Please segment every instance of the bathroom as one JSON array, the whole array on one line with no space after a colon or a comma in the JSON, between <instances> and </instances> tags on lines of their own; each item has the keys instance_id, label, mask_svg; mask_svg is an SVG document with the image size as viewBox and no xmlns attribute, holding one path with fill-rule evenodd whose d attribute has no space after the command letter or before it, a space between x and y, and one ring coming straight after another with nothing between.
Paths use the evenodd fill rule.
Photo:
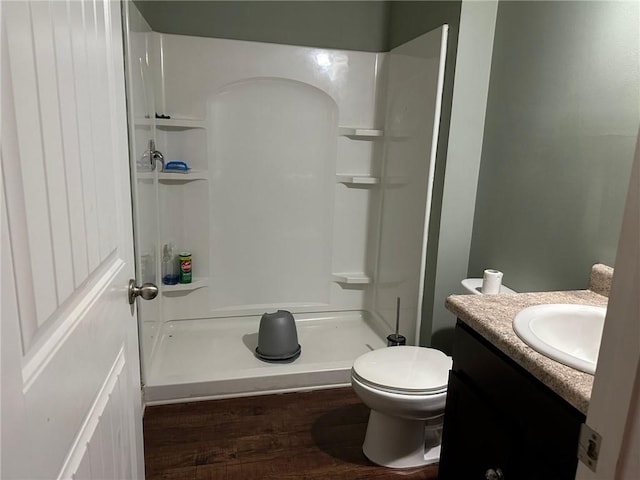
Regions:
<instances>
[{"instance_id":1,"label":"bathroom","mask_svg":"<svg viewBox=\"0 0 640 480\"><path fill-rule=\"evenodd\" d=\"M139 2L140 14L123 27L121 13L131 2L69 0L65 2L1 2L2 44L2 216L1 422L3 478L144 478L159 478L390 478L532 478L574 478L594 478L638 478L618 473L637 465L637 436L638 302L638 157L630 170L638 124L638 3L632 2ZM607 315L595 376L552 359L516 335L515 317L558 298L562 304L589 304ZM270 364L259 359L261 315L287 308L296 318L301 356ZM439 401L427 420L419 410L400 428L402 417L372 404L386 392L406 401L408 388L385 383L435 370L445 373L430 387L413 388L411 400ZM413 351L446 352L441 368L427 360L414 369L385 360L372 370L392 373L370 396L357 388L377 383L359 365L374 355L404 356ZM485 269L499 269L516 295L462 295L461 279L482 276ZM381 466L411 428L416 453L437 463L399 471ZM190 25L195 31L152 32L153 10L178 6L164 16L173 25ZM160 281L180 253L185 263L183 282ZM358 79L344 95L328 86L330 78ZM411 346L384 348L386 336L396 331L400 332ZM264 164L245 163L251 156L284 168L280 179ZM192 169L184 172L169 169L171 161L186 161ZM389 428L369 437L368 430L382 418ZM581 335L564 334L554 342L585 341ZM298 215L289 231L282 220ZM127 46L136 60L125 66ZM296 58L310 59L302 72Z\"/></svg>"},{"instance_id":2,"label":"bathroom","mask_svg":"<svg viewBox=\"0 0 640 480\"><path fill-rule=\"evenodd\" d=\"M594 478L639 478L614 472L637 466L637 436L638 303L638 156L631 167L639 120L638 2L141 2L137 4L106 0L1 3L2 41L2 263L2 411L2 478L140 478L144 477L143 424L148 478L387 478L500 478L505 477L547 478ZM557 302L588 304L607 315L595 376L552 359L516 335L515 320L522 312ZM438 401L432 419L410 417L395 441L385 445L402 416L381 417L374 403L385 391L406 400L408 391L385 382L438 370L433 390L412 389L412 400ZM259 359L261 315L280 309L294 312L300 349L268 363ZM357 388L374 384L359 361L387 354L393 361L414 351L439 354L441 367L427 359L414 369L385 360L372 370L391 372L370 397ZM499 269L515 295L462 295L461 279L482 277L485 269ZM436 464L399 471L381 466L411 428L416 453ZM404 334L409 346L384 348L388 334ZM185 261L182 281L175 282L176 255ZM382 418L387 428L369 438L368 429ZM189 29L163 31L162 17ZM128 33L121 23L121 7L131 8ZM554 342L585 341L581 335L564 334ZM550 459L564 460L562 477ZM456 471L478 465L477 474ZM330 86L341 77L346 90Z\"/></svg>"},{"instance_id":3,"label":"bathroom","mask_svg":"<svg viewBox=\"0 0 640 480\"><path fill-rule=\"evenodd\" d=\"M3 181L2 262L2 434L13 438L1 456L3 478L139 478L144 474L142 415L148 478L437 478L473 478L457 471L480 463L484 478L556 478L550 458L563 457L561 469L589 478L588 469L635 468L624 458L622 446L634 445L633 390L637 296L623 300L637 288L637 193L627 193L640 117L637 2L425 2L419 1L305 2L95 1L85 2L2 2ZM569 367L528 349L537 362L529 371L510 349L518 339L511 326L514 300L520 308L550 301L606 306L612 288L597 376ZM367 378L358 360L428 352L440 355L418 364L381 362L393 382L407 373L443 372L427 396L439 401L432 420L414 416L400 428L400 414L386 420L361 385L394 394L394 385ZM261 354L260 317L277 309L293 312L300 349L274 359ZM462 295L464 278L481 279L486 268L499 270L517 295ZM508 371L531 397L514 401L527 415L499 402L516 397L500 374ZM521 474L520 460L534 453L551 475ZM396 463L394 447L415 443L418 463ZM385 348L388 334L404 335L407 347ZM482 382L464 369L491 364ZM558 406L547 419L535 399ZM582 423L581 462L573 454ZM542 383L558 374L566 384ZM526 420L542 438L529 437ZM556 432L566 420L571 434Z\"/></svg>"},{"instance_id":4,"label":"bathroom","mask_svg":"<svg viewBox=\"0 0 640 480\"><path fill-rule=\"evenodd\" d=\"M331 34L337 28L357 30L360 25L329 22L325 38L317 39L312 28L286 28L280 23L308 22L297 3L241 6L226 2L179 5L144 2L137 4L150 25L139 30L169 33L161 40L148 33L149 42L165 42L164 72L150 70L149 76L156 79L189 71L187 63L172 67L178 47L172 47L172 34L233 39L227 44L210 50L230 48L239 40L354 50L386 51L446 23L448 30L438 145L435 161L430 222L424 226L427 249L407 261L426 265L418 283L409 287L421 300L401 310L401 332L409 337L409 343L435 347L450 354L455 316L445 309L445 298L452 293L462 293L460 279L480 276L487 266L505 271L505 282L516 291L564 290L586 288L591 265L598 263L613 265L635 137L637 93L625 60L635 53L624 50L609 60L612 71L624 73L579 83L574 80L600 67L583 62L567 67L568 55L579 55L584 33L562 37L559 26L583 7L584 25L599 27L598 35L607 35L604 18L611 17L613 24L622 24L616 38L596 52L603 59L621 38L631 38L636 24L624 21L626 7L553 5L546 9L527 4L500 3L492 25L491 8L465 14L481 16L484 28L495 29L495 36L485 46L477 38L476 52L458 51L461 4L456 2L405 2L308 5L319 24L333 8L341 8L341 22L368 20L366 40ZM148 370L147 397L150 405L184 400L335 387L347 383L338 371L348 369L352 360L367 350L348 352L343 361L306 366L308 385L293 376L302 370L292 370L291 381L270 377L267 383L242 372L230 374L231 365L212 356L185 360L189 348L178 349L169 360L161 360L162 346L181 332L161 333L162 325L152 325L148 347L143 347L143 370ZM353 337L314 333L333 360L342 359L337 342L366 344L370 348L382 347L385 334L393 331L393 302L398 290L394 290L377 318L384 320L370 331L356 331ZM369 216L382 234L381 218L370 212L380 210L377 185L341 186L336 187L336 204L357 217ZM346 162L338 166L338 173L379 176L379 155L385 156L388 145L342 137L337 148L366 149L373 162L359 161L359 172ZM155 111L161 114L194 117L193 112L180 111L182 104L170 98L180 80L167 78L164 85L156 85ZM567 44L561 56L549 59L548 50L531 41L548 18L553 19L549 45ZM454 90L454 74L469 71L463 54L477 56L477 83L485 83L482 97L482 85L465 85L461 78L459 90ZM353 319L326 314L322 320L313 317L311 308L282 305L297 314L296 318L344 326ZM253 309L254 318L231 335L242 337L248 350L256 349L258 317ZM173 319L170 312L189 310L190 294L181 299L163 300L165 321ZM333 248L340 250L340 240L349 236L377 246L369 226L368 233L355 230L334 237ZM368 291L355 279L331 287L356 296ZM220 366L221 382L198 370L207 361ZM243 311L215 320L230 332L239 321ZM374 112L373 121L348 126L364 129L389 128ZM580 105L593 100L595 90L600 92L598 103L588 107L603 114L592 120ZM624 112L617 134L606 135L613 112ZM557 82L573 82L571 96L556 99ZM345 270L374 272L379 265L352 265ZM157 371L172 371L177 381L157 379ZM189 369L199 371L197 380L179 378ZM332 375L313 377L313 369L333 369ZM375 23L388 23L387 31L376 37ZM464 114L485 128L464 126ZM602 148L609 152L613 166L602 163ZM151 48L150 63L160 58L158 46ZM512 49L531 61L514 62ZM156 143L169 149L169 133ZM358 206L349 194L369 198ZM220 344L202 342L202 348L220 349ZM581 123L586 118L595 123L586 131ZM357 300L351 306L324 310L356 310ZM268 365L259 375L277 375ZM235 56L253 57L239 47ZM203 24L198 18L217 18L210 24ZM215 75L215 64L201 67ZM350 220L342 219L333 224L338 229ZM173 21L178 12L171 8L180 8L182 21ZM482 35L479 28L461 35ZM201 202L196 191L188 202ZM360 257L364 254L353 247L348 251ZM313 347L301 340L302 352ZM334 260L334 265L345 257L341 251ZM519 108L528 110L528 116L519 116ZM208 236L194 226L195 235ZM322 219L325 212L317 211L314 217ZM227 352L233 364L239 358ZM163 313L146 306L155 316ZM241 241L234 237L227 246ZM155 246L159 252L165 239ZM245 191L234 185L231 191ZM164 222L162 213L155 221ZM551 139L542 144L539 137ZM459 107L466 100L467 110Z\"/></svg>"}]
</instances>

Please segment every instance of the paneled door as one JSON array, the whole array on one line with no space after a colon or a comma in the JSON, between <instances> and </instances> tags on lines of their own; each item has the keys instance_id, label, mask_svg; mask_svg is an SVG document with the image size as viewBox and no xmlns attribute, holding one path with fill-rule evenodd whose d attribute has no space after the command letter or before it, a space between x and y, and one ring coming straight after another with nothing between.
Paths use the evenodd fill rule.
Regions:
<instances>
[{"instance_id":1,"label":"paneled door","mask_svg":"<svg viewBox=\"0 0 640 480\"><path fill-rule=\"evenodd\" d=\"M123 479L144 477L142 446L141 401L137 330L134 307L129 305L127 291L129 279L134 277L133 248L121 14L121 2L108 0L62 1L1 1L2 148L1 275L1 342L2 396L0 477L4 479L72 478L83 479Z\"/></svg>"}]
</instances>

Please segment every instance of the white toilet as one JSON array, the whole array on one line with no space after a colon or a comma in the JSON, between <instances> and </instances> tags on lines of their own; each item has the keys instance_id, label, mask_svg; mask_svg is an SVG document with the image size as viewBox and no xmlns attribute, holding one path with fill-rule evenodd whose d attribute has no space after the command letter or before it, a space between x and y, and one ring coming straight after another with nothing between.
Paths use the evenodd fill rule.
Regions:
<instances>
[{"instance_id":1,"label":"white toilet","mask_svg":"<svg viewBox=\"0 0 640 480\"><path fill-rule=\"evenodd\" d=\"M359 397L371 410L363 450L366 457L376 464L392 468L409 468L439 462L440 446L448 377L452 364L452 359L440 351L428 348L411 346L397 346L371 351L357 358L351 371L352 386Z\"/></svg>"},{"instance_id":2,"label":"white toilet","mask_svg":"<svg viewBox=\"0 0 640 480\"><path fill-rule=\"evenodd\" d=\"M351 383L356 393L371 410L363 450L366 457L376 464L392 468L410 468L439 462L441 437L449 371L452 366L452 359L439 350L412 346L385 347L366 353L356 359L351 371ZM467 293L482 295L483 278L469 278L461 282ZM500 294L517 292L502 284L499 290Z\"/></svg>"}]
</instances>

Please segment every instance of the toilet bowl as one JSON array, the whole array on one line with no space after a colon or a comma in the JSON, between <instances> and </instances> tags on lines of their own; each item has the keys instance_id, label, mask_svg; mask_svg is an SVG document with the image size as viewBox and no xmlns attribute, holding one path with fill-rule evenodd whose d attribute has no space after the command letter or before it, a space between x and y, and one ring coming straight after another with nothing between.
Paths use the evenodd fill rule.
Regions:
<instances>
[{"instance_id":1,"label":"toilet bowl","mask_svg":"<svg viewBox=\"0 0 640 480\"><path fill-rule=\"evenodd\" d=\"M374 463L391 468L411 468L435 463L439 461L441 435L448 377L452 364L451 358L436 349L410 346L384 348L366 353L355 360L351 373L351 381L355 392L371 410L363 448L364 455Z\"/></svg>"}]
</instances>

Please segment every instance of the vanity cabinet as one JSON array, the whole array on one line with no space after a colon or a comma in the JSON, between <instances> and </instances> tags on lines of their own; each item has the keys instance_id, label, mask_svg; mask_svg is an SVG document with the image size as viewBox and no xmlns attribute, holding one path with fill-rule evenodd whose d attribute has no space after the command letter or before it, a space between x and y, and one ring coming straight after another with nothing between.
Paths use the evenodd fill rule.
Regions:
<instances>
[{"instance_id":1,"label":"vanity cabinet","mask_svg":"<svg viewBox=\"0 0 640 480\"><path fill-rule=\"evenodd\" d=\"M580 426L585 420L585 416L465 324L459 320L456 327L454 339L453 364L449 379L438 480L480 479L511 480L574 479L577 466L577 451Z\"/></svg>"}]
</instances>

